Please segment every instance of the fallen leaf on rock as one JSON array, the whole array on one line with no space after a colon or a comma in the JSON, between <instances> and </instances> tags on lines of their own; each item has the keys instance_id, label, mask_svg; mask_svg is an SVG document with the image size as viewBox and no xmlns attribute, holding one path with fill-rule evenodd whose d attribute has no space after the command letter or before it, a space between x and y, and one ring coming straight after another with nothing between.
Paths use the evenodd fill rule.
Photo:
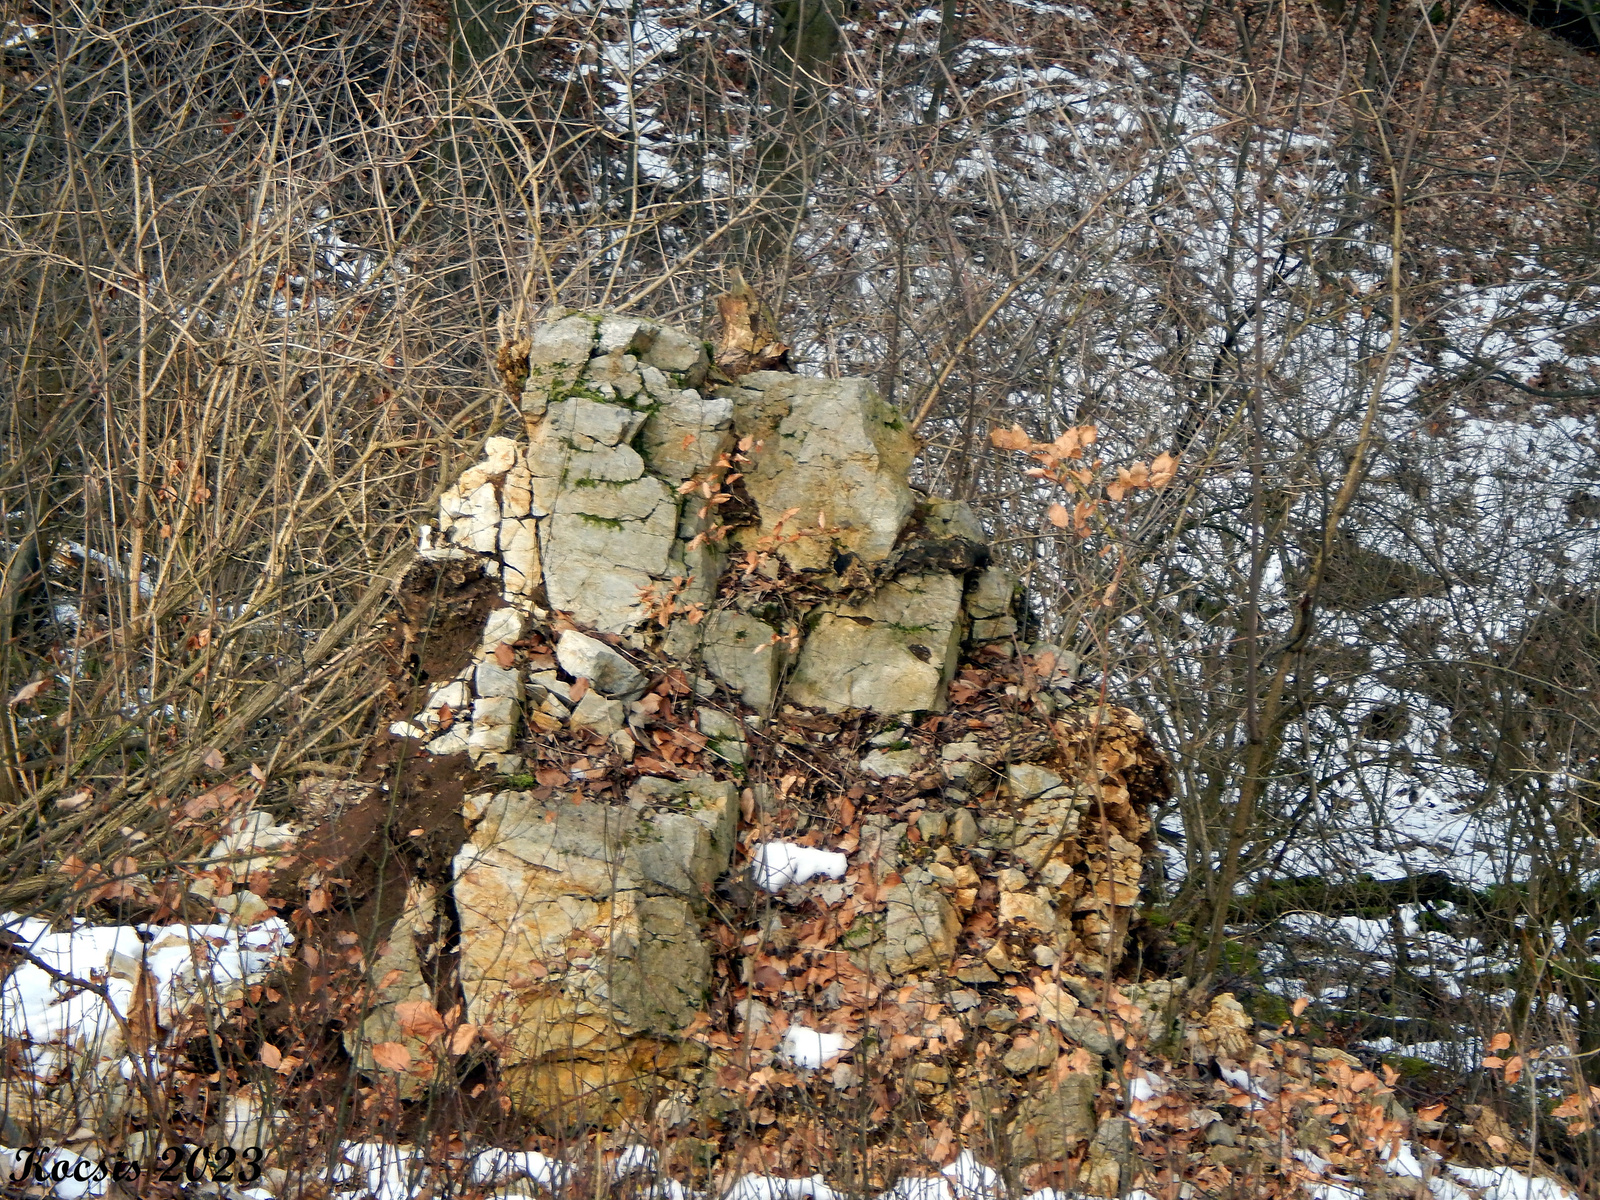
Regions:
<instances>
[{"instance_id":1,"label":"fallen leaf on rock","mask_svg":"<svg viewBox=\"0 0 1600 1200\"><path fill-rule=\"evenodd\" d=\"M412 1062L411 1052L404 1044L396 1042L384 1042L374 1044L371 1049L372 1057L375 1064L385 1070L396 1072L404 1071L409 1068Z\"/></svg>"},{"instance_id":2,"label":"fallen leaf on rock","mask_svg":"<svg viewBox=\"0 0 1600 1200\"><path fill-rule=\"evenodd\" d=\"M432 1004L426 1001L404 1001L396 1004L395 1009L396 1018L402 1030L408 1035L429 1042L444 1032L445 1028L444 1022Z\"/></svg>"}]
</instances>

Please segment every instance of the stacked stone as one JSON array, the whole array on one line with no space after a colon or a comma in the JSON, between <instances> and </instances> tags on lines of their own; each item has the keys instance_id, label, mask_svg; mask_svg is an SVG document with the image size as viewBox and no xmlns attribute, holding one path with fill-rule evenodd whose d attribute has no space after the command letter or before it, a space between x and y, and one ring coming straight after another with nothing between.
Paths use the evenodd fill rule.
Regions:
<instances>
[{"instance_id":1,"label":"stacked stone","mask_svg":"<svg viewBox=\"0 0 1600 1200\"><path fill-rule=\"evenodd\" d=\"M453 900L460 919L460 980L469 1021L495 1033L503 1076L522 1109L591 1124L704 1117L729 1100L725 1080L750 1064L706 1027L715 960L701 940L710 888L730 872L742 833L752 860L761 852L750 825L740 826L742 772L752 758L751 728L770 730L801 706L831 714L865 710L892 717L941 711L964 648L1016 637L1016 580L988 563L982 528L966 506L917 496L907 482L917 444L896 411L865 380L823 380L765 371L709 388L706 347L683 334L634 318L566 314L530 337L520 395L527 443L496 437L442 500L438 531L424 530L422 557L479 563L501 594L468 664L430 689L419 712L391 728L437 755L468 753L477 766L516 772L520 714L544 733L598 735L625 761L638 749L630 722L648 680L635 663L682 664L703 698L721 684L749 713L697 706L694 721L706 745L698 776L638 778L620 803L590 803L566 786L484 792L467 800L469 839L454 859ZM1074 996L1114 970L1133 906L1149 821L1127 781L1158 761L1131 712L1087 709L1039 721L1027 746L953 728L933 740L894 725L847 775L931 782L946 804L903 818L882 810L857 819L859 843L834 854L862 895L836 941L815 953L859 981L867 1019L968 1030L995 1053L956 1068L933 1056L906 1067L927 1110L953 1120L979 1093L1020 1113L1010 1135L1040 1157L1062 1157L1096 1138L1113 1145L1089 1106L1099 1067L1054 1068L1063 1047L1115 1055L1105 1019ZM737 444L748 449L741 489L753 508L720 546L701 537L713 516L688 482L705 478ZM763 993L748 979L747 1033L767 1019L805 1028L787 993ZM995 932L977 955L960 950L983 887L995 889ZM532 624L555 644L556 671L522 667L516 647ZM678 603L706 609L662 628L643 593L673 587ZM1019 987L1049 996L1033 1013L1008 1018L1000 994ZM874 1080L907 1064L863 1049L853 1067ZM720 587L730 555L772 587ZM778 909L752 945L792 938ZM825 879L813 901L837 913L843 884ZM772 616L770 594L781 587L788 609L783 626ZM761 812L759 781L742 805Z\"/></svg>"},{"instance_id":2,"label":"stacked stone","mask_svg":"<svg viewBox=\"0 0 1600 1200\"><path fill-rule=\"evenodd\" d=\"M549 608L594 631L639 639L651 616L640 595L681 579L680 606L713 604L725 552L696 537L707 529L699 496L682 502L681 485L711 470L741 437L757 447L744 482L759 520L734 532L730 548L741 552L798 524L825 524L830 534L780 541L775 552L789 569L828 579L841 556L875 583L863 599L840 583L838 599L817 605L794 663L777 626L735 605L713 609L703 622L674 622L662 647L671 658L699 657L708 672L759 713L770 712L786 670L791 701L832 712L858 707L890 713L940 710L962 641L1013 637L1015 582L1003 569L951 570L928 547L949 549L963 568L984 552L982 528L965 505L925 499L911 540L906 536L919 507L907 480L916 444L900 417L864 379L824 380L771 371L747 374L735 385L704 389L710 363L705 346L681 332L633 318L576 314L539 328L529 341L520 405L529 441L489 437L482 461L468 468L442 498L438 528L423 527L419 553L423 559L474 559L499 582L509 610L492 618L508 627L487 631L471 665L434 688L415 717L391 726L393 735L423 740L432 755L468 753L476 764L515 773L519 700L530 698L548 718L616 733L623 725L598 696L571 712L559 691L500 664L497 648L520 637L519 613L543 618Z\"/></svg>"}]
</instances>

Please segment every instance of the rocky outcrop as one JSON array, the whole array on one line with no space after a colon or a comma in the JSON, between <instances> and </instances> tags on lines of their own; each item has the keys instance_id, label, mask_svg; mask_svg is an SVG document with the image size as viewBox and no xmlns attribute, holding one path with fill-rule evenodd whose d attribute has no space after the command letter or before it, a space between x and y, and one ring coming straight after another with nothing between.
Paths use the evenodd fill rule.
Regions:
<instances>
[{"instance_id":1,"label":"rocky outcrop","mask_svg":"<svg viewBox=\"0 0 1600 1200\"><path fill-rule=\"evenodd\" d=\"M555 610L576 625L644 649L666 623L676 657L696 659L758 712L770 710L792 661L791 700L827 711L940 712L962 640L972 632L968 595L981 639L1010 637L1013 583L998 567L985 570L981 528L964 505L916 498L907 481L916 445L901 419L865 379L825 380L766 370L743 375L736 384L708 388L706 348L679 332L636 319L574 314L539 328L511 359L528 441L496 436L441 500L439 522L422 530L419 559L474 564L502 586L505 630L487 630L473 661L425 696L420 710L390 727L395 736L426 738L430 754L462 753L514 772L518 690L525 681L495 647L514 644L522 618ZM773 587L746 590L722 586L726 550ZM728 459L738 438L741 471Z\"/></svg>"},{"instance_id":2,"label":"rocky outcrop","mask_svg":"<svg viewBox=\"0 0 1600 1200\"><path fill-rule=\"evenodd\" d=\"M451 871L463 1019L491 1035L511 1102L535 1120L559 1126L689 1122L720 1138L754 1105L800 1114L847 1107L868 1129L983 1130L1037 1158L1081 1157L1106 1187L1127 1138L1098 1117L1092 1100L1127 1044L1100 1002L1121 971L1150 830L1147 806L1165 793L1165 768L1133 714L1077 697L1053 647L1032 656L1016 644L1015 580L989 561L980 526L965 506L918 496L907 483L916 443L869 382L756 371L716 386L699 342L642 320L574 313L547 324L501 361L520 390L527 440L496 437L442 500L438 530L424 529L417 569L460 633L461 661L415 689L390 734L441 763L459 754L479 772L462 811L469 831ZM394 987L423 985L400 948L379 963ZM408 621L422 625L423 582L409 583ZM394 1037L380 1005L372 1034Z\"/></svg>"}]
</instances>

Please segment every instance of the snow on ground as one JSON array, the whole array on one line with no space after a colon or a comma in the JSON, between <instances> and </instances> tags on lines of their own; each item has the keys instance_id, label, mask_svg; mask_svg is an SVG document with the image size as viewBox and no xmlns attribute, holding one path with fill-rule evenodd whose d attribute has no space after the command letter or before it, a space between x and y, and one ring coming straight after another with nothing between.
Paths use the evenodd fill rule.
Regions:
<instances>
[{"instance_id":1,"label":"snow on ground","mask_svg":"<svg viewBox=\"0 0 1600 1200\"><path fill-rule=\"evenodd\" d=\"M286 923L276 916L246 929L230 925L102 926L82 924L58 932L42 919L0 914L0 928L25 957L0 983L0 1033L36 1074L49 1075L65 1068L78 1054L122 1053L122 1030L141 976L146 976L165 1023L195 1003L212 1005L239 986L261 979L295 941Z\"/></svg>"}]
</instances>

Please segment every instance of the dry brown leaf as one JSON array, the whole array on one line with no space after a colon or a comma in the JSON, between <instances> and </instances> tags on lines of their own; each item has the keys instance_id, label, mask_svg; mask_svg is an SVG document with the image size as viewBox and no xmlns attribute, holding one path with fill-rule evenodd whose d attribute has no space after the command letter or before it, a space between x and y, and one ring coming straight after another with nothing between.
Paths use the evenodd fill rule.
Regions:
<instances>
[{"instance_id":1,"label":"dry brown leaf","mask_svg":"<svg viewBox=\"0 0 1600 1200\"><path fill-rule=\"evenodd\" d=\"M1014 425L1008 430L995 429L990 433L991 443L999 449L1024 450L1031 448L1033 444L1032 440L1020 426Z\"/></svg>"},{"instance_id":2,"label":"dry brown leaf","mask_svg":"<svg viewBox=\"0 0 1600 1200\"><path fill-rule=\"evenodd\" d=\"M56 800L56 806L58 810L66 812L74 811L90 803L94 798L94 792L84 787L71 796Z\"/></svg>"},{"instance_id":3,"label":"dry brown leaf","mask_svg":"<svg viewBox=\"0 0 1600 1200\"><path fill-rule=\"evenodd\" d=\"M48 688L51 682L49 678L43 678L24 685L12 696L10 703L12 707L31 701Z\"/></svg>"},{"instance_id":4,"label":"dry brown leaf","mask_svg":"<svg viewBox=\"0 0 1600 1200\"><path fill-rule=\"evenodd\" d=\"M385 1070L397 1072L405 1071L412 1064L412 1054L404 1044L390 1041L373 1044L371 1051L374 1064Z\"/></svg>"},{"instance_id":5,"label":"dry brown leaf","mask_svg":"<svg viewBox=\"0 0 1600 1200\"><path fill-rule=\"evenodd\" d=\"M395 1016L401 1028L407 1035L426 1042L431 1041L445 1031L445 1025L440 1015L431 1003L424 1001L402 1001L395 1005Z\"/></svg>"},{"instance_id":6,"label":"dry brown leaf","mask_svg":"<svg viewBox=\"0 0 1600 1200\"><path fill-rule=\"evenodd\" d=\"M1154 459L1151 465L1149 482L1151 487L1158 488L1164 488L1175 476L1179 461L1179 457L1169 452L1163 452Z\"/></svg>"}]
</instances>

